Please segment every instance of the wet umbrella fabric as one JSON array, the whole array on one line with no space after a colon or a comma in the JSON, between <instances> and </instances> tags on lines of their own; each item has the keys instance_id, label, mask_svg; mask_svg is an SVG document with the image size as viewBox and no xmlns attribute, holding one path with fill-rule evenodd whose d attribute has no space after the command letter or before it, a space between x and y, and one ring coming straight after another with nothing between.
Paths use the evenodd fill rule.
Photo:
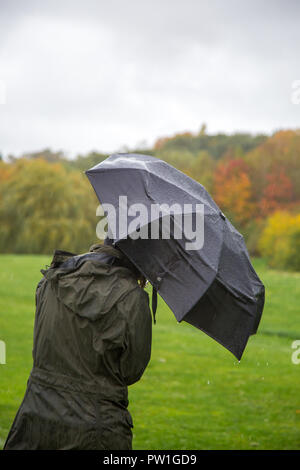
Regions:
<instances>
[{"instance_id":1,"label":"wet umbrella fabric","mask_svg":"<svg viewBox=\"0 0 300 470\"><path fill-rule=\"evenodd\" d=\"M202 185L165 162L152 156L133 154L114 154L99 164L85 172L102 205L109 204L115 211L107 211L107 219L113 241L129 258L145 276L169 306L178 322L185 321L200 329L217 341L230 351L240 360L250 335L256 333L264 307L264 286L253 268L242 236L225 216ZM197 220L197 204L204 209L202 221L204 237L203 245L198 249L187 249L188 239L183 228L183 236L177 239L173 236L178 220L171 211L165 208L159 213L151 211L151 205L156 204L171 207L175 203L182 207L182 220L188 211L194 225ZM171 217L171 236L168 240L162 236L161 222L164 217ZM134 238L146 231L150 234L150 223L159 225L159 238ZM137 212L131 210L140 208L140 203L148 210L140 211L138 229L131 231ZM127 217L124 230L124 215L127 210Z\"/></svg>"}]
</instances>

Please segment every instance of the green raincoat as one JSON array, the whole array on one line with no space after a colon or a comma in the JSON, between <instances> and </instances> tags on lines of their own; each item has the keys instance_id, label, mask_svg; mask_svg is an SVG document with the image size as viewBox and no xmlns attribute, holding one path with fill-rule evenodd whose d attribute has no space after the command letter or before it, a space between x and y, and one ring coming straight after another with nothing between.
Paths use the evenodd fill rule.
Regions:
<instances>
[{"instance_id":1,"label":"green raincoat","mask_svg":"<svg viewBox=\"0 0 300 470\"><path fill-rule=\"evenodd\" d=\"M26 393L10 430L4 449L76 449L123 450L132 448L132 419L128 409L128 386L139 381L150 359L152 326L148 295L138 284L135 275L122 261L119 250L101 245L97 250L78 256L64 252L56 252L50 268L42 272L44 276L38 285L36 293L36 314L34 331L33 366L27 385Z\"/></svg>"}]
</instances>

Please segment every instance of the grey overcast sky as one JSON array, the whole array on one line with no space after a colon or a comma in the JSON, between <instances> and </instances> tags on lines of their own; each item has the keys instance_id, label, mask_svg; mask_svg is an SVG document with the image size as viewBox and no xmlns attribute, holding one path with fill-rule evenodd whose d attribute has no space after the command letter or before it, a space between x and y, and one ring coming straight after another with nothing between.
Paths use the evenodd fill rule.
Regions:
<instances>
[{"instance_id":1,"label":"grey overcast sky","mask_svg":"<svg viewBox=\"0 0 300 470\"><path fill-rule=\"evenodd\" d=\"M18 154L50 147L54 150L63 150L70 156L93 150L113 152L125 145L133 147L143 142L151 146L158 137L188 130L196 133L205 121L209 133L243 131L271 133L280 128L300 128L300 105L293 104L291 100L293 82L300 79L300 0L208 0L69 0L0 0L0 140L0 150L5 157L9 153Z\"/></svg>"}]
</instances>

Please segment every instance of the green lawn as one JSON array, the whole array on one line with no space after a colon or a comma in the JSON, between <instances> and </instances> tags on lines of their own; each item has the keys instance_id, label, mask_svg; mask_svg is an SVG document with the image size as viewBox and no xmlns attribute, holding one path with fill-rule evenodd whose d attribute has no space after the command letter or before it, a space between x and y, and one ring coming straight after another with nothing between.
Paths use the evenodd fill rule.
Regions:
<instances>
[{"instance_id":1,"label":"green lawn","mask_svg":"<svg viewBox=\"0 0 300 470\"><path fill-rule=\"evenodd\" d=\"M266 287L266 306L258 334L250 339L243 357L240 363L226 350L202 332L184 323L179 324L160 298L156 323L153 327L153 340L152 359L141 381L129 389L130 410L134 420L134 449L300 449L300 365L291 363L292 341L300 338L300 274L269 270L262 260L256 260L255 266ZM46 256L25 256L1 255L0 260L0 340L5 341L7 350L6 365L0 365L0 444L1 448L24 393L31 366L32 333L34 317L34 291L40 276L39 270L50 261Z\"/></svg>"}]
</instances>

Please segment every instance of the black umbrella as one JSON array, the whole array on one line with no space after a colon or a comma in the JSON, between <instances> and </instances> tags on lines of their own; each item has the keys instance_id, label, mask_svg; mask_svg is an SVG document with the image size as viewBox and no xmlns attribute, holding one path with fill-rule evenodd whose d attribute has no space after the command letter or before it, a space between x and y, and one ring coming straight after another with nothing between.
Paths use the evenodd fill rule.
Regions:
<instances>
[{"instance_id":1,"label":"black umbrella","mask_svg":"<svg viewBox=\"0 0 300 470\"><path fill-rule=\"evenodd\" d=\"M113 241L130 259L152 284L172 310L178 322L185 321L202 330L229 350L240 360L250 335L256 333L264 306L264 287L251 264L243 238L221 211L203 186L163 161L151 156L132 154L114 154L86 172L99 200L106 210L108 224ZM159 204L162 210L157 210Z\"/></svg>"}]
</instances>

